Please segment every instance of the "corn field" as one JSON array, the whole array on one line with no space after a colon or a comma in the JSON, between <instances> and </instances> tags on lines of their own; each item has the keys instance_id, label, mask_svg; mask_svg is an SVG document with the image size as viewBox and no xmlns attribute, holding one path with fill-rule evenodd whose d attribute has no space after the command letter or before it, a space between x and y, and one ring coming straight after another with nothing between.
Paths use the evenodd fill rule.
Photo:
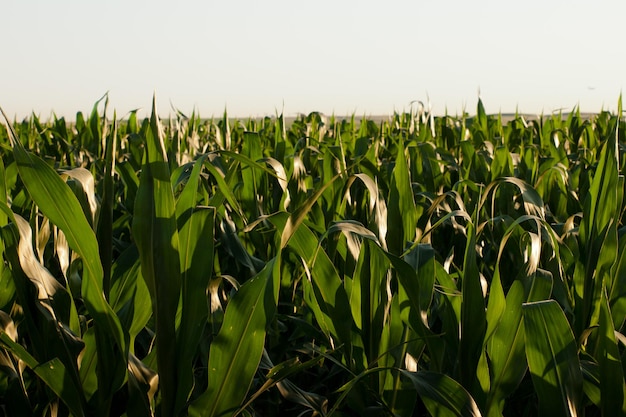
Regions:
<instances>
[{"instance_id":1,"label":"corn field","mask_svg":"<svg viewBox=\"0 0 626 417\"><path fill-rule=\"evenodd\" d=\"M141 121L135 111L121 119L109 111L106 97L70 123L61 118L8 121L0 131L0 416L487 416L626 416L626 251L624 191L626 139L620 98L617 115L604 111L586 119L577 111L527 120L520 114L504 124L500 116L488 116L479 100L475 116L435 116L422 110L397 113L381 122L355 117L341 119L311 112L287 124L283 115L250 120L206 119L178 112L161 122L154 102L151 116Z\"/></svg>"}]
</instances>

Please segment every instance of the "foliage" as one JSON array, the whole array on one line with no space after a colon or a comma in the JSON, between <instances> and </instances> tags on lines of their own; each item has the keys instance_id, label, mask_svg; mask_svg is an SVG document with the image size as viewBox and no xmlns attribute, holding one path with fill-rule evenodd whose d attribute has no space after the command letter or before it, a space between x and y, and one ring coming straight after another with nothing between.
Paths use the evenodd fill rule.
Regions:
<instances>
[{"instance_id":1,"label":"foliage","mask_svg":"<svg viewBox=\"0 0 626 417\"><path fill-rule=\"evenodd\" d=\"M125 120L108 119L106 96L86 116L79 112L74 123L58 117L43 123L36 115L0 130L0 252L0 415L115 415L272 416L276 415L365 416L533 416L626 415L625 351L626 265L624 230L624 121L607 111L586 119L577 111L529 120L520 114L503 124L501 117L487 116L479 100L476 117L437 117L422 110L396 114L383 121L343 119L312 113L288 122L283 115L249 120L201 119L196 113L160 120L154 102L151 117L141 121L133 111Z\"/></svg>"}]
</instances>

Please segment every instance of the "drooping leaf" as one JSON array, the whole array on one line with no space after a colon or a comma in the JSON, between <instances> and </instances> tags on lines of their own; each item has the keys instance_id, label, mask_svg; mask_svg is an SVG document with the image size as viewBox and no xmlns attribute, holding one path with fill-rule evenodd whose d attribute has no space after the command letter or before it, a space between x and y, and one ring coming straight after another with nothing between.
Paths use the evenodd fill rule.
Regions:
<instances>
[{"instance_id":1,"label":"drooping leaf","mask_svg":"<svg viewBox=\"0 0 626 417\"><path fill-rule=\"evenodd\" d=\"M476 417L480 417L481 413L476 403L470 394L465 390L461 384L446 375L427 371L419 371L415 373L403 370L402 374L410 379L414 386L419 396L424 403L430 414L434 416L449 417L465 417L469 416Z\"/></svg>"}]
</instances>

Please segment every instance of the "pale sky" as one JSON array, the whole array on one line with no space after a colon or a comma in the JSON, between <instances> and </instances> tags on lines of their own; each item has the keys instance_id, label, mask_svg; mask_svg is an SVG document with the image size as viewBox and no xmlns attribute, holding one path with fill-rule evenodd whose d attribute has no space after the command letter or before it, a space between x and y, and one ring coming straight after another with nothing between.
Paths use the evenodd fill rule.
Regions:
<instances>
[{"instance_id":1,"label":"pale sky","mask_svg":"<svg viewBox=\"0 0 626 417\"><path fill-rule=\"evenodd\" d=\"M230 116L240 117L317 112L339 115L385 115L409 109L413 101L429 102L436 114L474 113L479 93L488 112L550 113L562 107L566 112L578 105L582 111L616 110L617 101L626 83L626 56L625 39L626 0L436 1L265 0L175 1L3 0L0 18L0 37L3 45L0 63L0 105L10 117L24 118L33 112L46 119L54 112L73 120L77 111L89 112L95 101L108 91L110 110L116 109L119 117L134 108L149 110L154 92L161 115L172 113L172 106L187 114L196 109L202 117L220 116L226 108Z\"/></svg>"}]
</instances>

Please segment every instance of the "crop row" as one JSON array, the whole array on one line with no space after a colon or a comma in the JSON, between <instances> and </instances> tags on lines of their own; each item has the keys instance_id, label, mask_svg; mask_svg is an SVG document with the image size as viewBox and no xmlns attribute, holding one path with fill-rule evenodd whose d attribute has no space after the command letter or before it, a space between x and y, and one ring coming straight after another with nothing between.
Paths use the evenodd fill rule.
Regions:
<instances>
[{"instance_id":1,"label":"crop row","mask_svg":"<svg viewBox=\"0 0 626 417\"><path fill-rule=\"evenodd\" d=\"M79 112L73 124L57 117L43 123L36 115L0 130L0 254L0 415L190 415L194 416L261 415L529 416L626 415L625 351L626 265L624 230L624 173L625 131L620 104L617 115L604 112L585 119L577 111L529 120L520 115L505 123L497 116L487 116L480 101L475 116L435 116L421 110L397 114L381 122L356 117L341 119L311 112L287 124L282 116L250 120L206 119L180 112L161 122L154 103L151 118L107 116L107 102L98 101L88 117Z\"/></svg>"}]
</instances>

